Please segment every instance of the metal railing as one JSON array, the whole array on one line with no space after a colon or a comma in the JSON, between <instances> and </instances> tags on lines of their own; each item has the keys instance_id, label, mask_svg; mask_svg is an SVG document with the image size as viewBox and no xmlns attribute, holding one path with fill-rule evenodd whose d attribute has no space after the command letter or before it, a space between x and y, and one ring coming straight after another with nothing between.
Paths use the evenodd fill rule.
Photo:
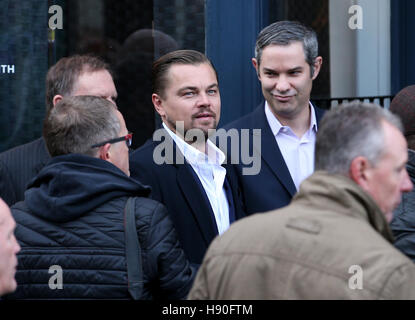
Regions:
<instances>
[{"instance_id":1,"label":"metal railing","mask_svg":"<svg viewBox=\"0 0 415 320\"><path fill-rule=\"evenodd\" d=\"M342 103L351 102L357 100L364 102L368 102L377 104L385 108L389 108L390 103L394 96L390 95L384 96L376 96L354 97L348 97L330 98L310 99L317 107L324 109L329 109L333 107Z\"/></svg>"}]
</instances>

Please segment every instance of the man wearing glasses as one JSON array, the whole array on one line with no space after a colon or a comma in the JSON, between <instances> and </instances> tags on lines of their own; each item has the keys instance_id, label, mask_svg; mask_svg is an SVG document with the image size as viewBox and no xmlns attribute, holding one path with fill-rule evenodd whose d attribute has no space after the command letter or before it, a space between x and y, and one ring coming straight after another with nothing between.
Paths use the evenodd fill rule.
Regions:
<instances>
[{"instance_id":1,"label":"man wearing glasses","mask_svg":"<svg viewBox=\"0 0 415 320\"><path fill-rule=\"evenodd\" d=\"M44 122L43 135L52 159L29 185L25 195L25 200L14 205L12 211L17 223L16 236L22 247L16 276L18 287L15 293L8 298L30 299L128 299L130 286L126 265L125 229L129 221L124 218L127 199L134 197L135 203L133 207L138 240L141 246L141 264L138 257L135 262L144 275L137 282L140 286L139 299L152 299L156 298L179 299L185 298L195 274L181 249L172 223L165 208L159 203L148 198L150 189L129 177L129 148L133 134L128 133L123 117L113 104L102 98L90 96L64 97L51 111ZM50 288L50 266L58 266L62 271L62 282Z\"/></svg>"},{"instance_id":2,"label":"man wearing glasses","mask_svg":"<svg viewBox=\"0 0 415 320\"><path fill-rule=\"evenodd\" d=\"M109 67L105 62L96 57L85 55L74 55L76 56L66 57L61 59L53 66L49 70L46 77L46 114L65 96L70 96L89 95L102 97L115 104L117 93ZM0 197L10 206L19 201L24 200L24 194L27 185L30 181L45 165L49 161L50 157L46 147L44 139L42 137L33 141L6 151L0 154Z\"/></svg>"}]
</instances>

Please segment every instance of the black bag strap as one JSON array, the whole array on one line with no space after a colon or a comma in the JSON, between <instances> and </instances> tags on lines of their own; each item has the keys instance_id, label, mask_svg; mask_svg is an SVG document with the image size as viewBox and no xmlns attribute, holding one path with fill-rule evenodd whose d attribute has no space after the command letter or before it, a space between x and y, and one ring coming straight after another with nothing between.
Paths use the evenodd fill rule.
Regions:
<instances>
[{"instance_id":1,"label":"black bag strap","mask_svg":"<svg viewBox=\"0 0 415 320\"><path fill-rule=\"evenodd\" d=\"M128 286L128 290L130 294L134 300L138 300L141 298L143 286L142 261L141 256L141 249L137 234L135 216L135 197L130 197L127 201L124 211L125 242L125 247L127 267Z\"/></svg>"}]
</instances>

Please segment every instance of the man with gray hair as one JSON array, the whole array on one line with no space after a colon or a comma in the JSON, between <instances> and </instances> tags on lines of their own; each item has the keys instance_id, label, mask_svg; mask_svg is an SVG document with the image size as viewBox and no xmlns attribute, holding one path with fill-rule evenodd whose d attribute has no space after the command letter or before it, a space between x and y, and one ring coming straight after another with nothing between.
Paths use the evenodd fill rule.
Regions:
<instances>
[{"instance_id":1,"label":"man with gray hair","mask_svg":"<svg viewBox=\"0 0 415 320\"><path fill-rule=\"evenodd\" d=\"M407 144L401 132L402 126L399 120L387 110L372 104L354 103L349 105L340 106L326 113L322 121L317 135L315 159L316 171L301 184L299 191L288 206L268 213L251 216L233 224L227 232L212 243L199 270L189 297L193 299L415 299L415 265L392 245L393 239L388 224L392 216L392 212L400 202L402 193L410 191L413 187L405 167L407 159Z\"/></svg>"},{"instance_id":2,"label":"man with gray hair","mask_svg":"<svg viewBox=\"0 0 415 320\"><path fill-rule=\"evenodd\" d=\"M254 175L243 174L248 164L240 163L234 165L238 176L246 208L247 214L272 210L287 205L303 180L314 171L314 147L318 123L324 111L312 105L309 100L313 81L318 76L322 63L322 57L318 56L318 43L316 33L311 29L298 22L288 21L280 21L270 25L262 30L258 36L255 49L255 56L252 61L262 88L262 92L265 100L251 113L225 126L225 129L236 129L240 132L247 128L252 135L249 146L240 146L239 150L253 150L255 158L261 159L261 167L259 173ZM260 129L261 145L254 144L255 129ZM228 155L233 163L242 158L241 153L237 159L229 146Z\"/></svg>"},{"instance_id":3,"label":"man with gray hair","mask_svg":"<svg viewBox=\"0 0 415 320\"><path fill-rule=\"evenodd\" d=\"M49 70L46 76L46 115L50 112L56 103L66 96L72 96L89 95L102 97L115 104L117 93L112 77L109 65L99 58L94 56L86 55L76 55L69 57L65 57L61 59L53 66ZM34 178L50 159L50 155L45 144L44 138L41 137L35 140L0 153L0 196L10 207L15 203L24 199L24 193L29 182Z\"/></svg>"},{"instance_id":4,"label":"man with gray hair","mask_svg":"<svg viewBox=\"0 0 415 320\"><path fill-rule=\"evenodd\" d=\"M112 102L96 96L65 97L53 107L44 121L43 136L52 159L32 181L25 193L25 200L14 205L11 209L17 224L16 237L22 246L16 278L19 286L10 298L41 299L141 299L163 298L178 299L185 298L193 280L194 273L186 259L166 210L160 203L148 198L150 189L129 177L129 148L133 136L127 130L123 117ZM125 244L125 232L130 227L137 236L139 246L131 247ZM132 265L128 264L127 252L137 252ZM128 212L133 212L132 221L128 220ZM135 271L137 276L136 282L131 276Z\"/></svg>"}]
</instances>

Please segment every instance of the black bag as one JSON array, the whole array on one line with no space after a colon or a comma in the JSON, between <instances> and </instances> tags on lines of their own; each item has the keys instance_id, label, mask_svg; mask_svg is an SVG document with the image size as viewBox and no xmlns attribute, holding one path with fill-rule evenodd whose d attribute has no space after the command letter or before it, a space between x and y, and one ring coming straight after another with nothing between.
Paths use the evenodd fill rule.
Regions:
<instances>
[{"instance_id":1,"label":"black bag","mask_svg":"<svg viewBox=\"0 0 415 320\"><path fill-rule=\"evenodd\" d=\"M127 265L128 289L130 294L134 300L138 300L141 298L143 287L142 260L141 257L141 249L137 234L135 218L135 207L136 197L130 197L127 201L124 211L125 244L126 259Z\"/></svg>"}]
</instances>

